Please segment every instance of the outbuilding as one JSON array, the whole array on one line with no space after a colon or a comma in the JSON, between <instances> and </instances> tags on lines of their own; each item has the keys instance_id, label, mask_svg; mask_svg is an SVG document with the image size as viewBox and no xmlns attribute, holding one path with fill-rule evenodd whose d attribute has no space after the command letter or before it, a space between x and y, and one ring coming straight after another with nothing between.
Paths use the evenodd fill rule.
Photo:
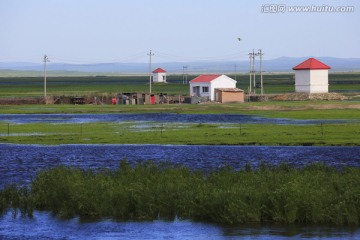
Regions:
<instances>
[{"instance_id":1,"label":"outbuilding","mask_svg":"<svg viewBox=\"0 0 360 240\"><path fill-rule=\"evenodd\" d=\"M152 73L153 73L153 82L166 82L166 72L165 70L161 68L159 68L155 69Z\"/></svg>"},{"instance_id":2,"label":"outbuilding","mask_svg":"<svg viewBox=\"0 0 360 240\"><path fill-rule=\"evenodd\" d=\"M294 67L293 70L295 70L295 92L312 93L328 93L328 70L331 68L327 65L314 58L310 58L305 61Z\"/></svg>"},{"instance_id":3,"label":"outbuilding","mask_svg":"<svg viewBox=\"0 0 360 240\"><path fill-rule=\"evenodd\" d=\"M218 88L236 88L236 81L233 79L225 75L215 74L205 74L197 77L190 81L190 96L201 97L208 97L210 101L215 101L215 89Z\"/></svg>"},{"instance_id":4,"label":"outbuilding","mask_svg":"<svg viewBox=\"0 0 360 240\"><path fill-rule=\"evenodd\" d=\"M244 102L244 91L240 89L236 88L216 88L215 91L215 100L216 102L225 103L229 103Z\"/></svg>"}]
</instances>

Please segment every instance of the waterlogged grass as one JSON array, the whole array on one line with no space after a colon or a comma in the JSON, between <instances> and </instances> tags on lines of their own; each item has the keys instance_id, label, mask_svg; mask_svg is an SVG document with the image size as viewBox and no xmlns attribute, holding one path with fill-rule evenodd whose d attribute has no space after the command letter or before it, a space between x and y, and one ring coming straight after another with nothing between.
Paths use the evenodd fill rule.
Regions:
<instances>
[{"instance_id":1,"label":"waterlogged grass","mask_svg":"<svg viewBox=\"0 0 360 240\"><path fill-rule=\"evenodd\" d=\"M261 222L271 222L287 224L300 224L304 223L319 224L359 225L360 217L360 168L345 168L340 170L320 164L315 164L299 169L284 165L276 167L270 167L262 165L257 169L250 169L249 165L245 169L236 171L230 168L225 168L207 173L196 171L191 171L185 167L162 164L158 165L148 162L131 167L126 161L122 161L119 168L113 171L104 169L96 171L84 170L61 166L56 168L40 171L29 187L19 188L13 185L7 187L0 192L0 211L10 208L20 211L22 215L32 215L34 210L41 210L50 211L59 217L72 217L76 216L97 218L110 217L119 220L148 220L163 219L172 220L176 217L183 219L224 224L235 224Z\"/></svg>"},{"instance_id":2,"label":"waterlogged grass","mask_svg":"<svg viewBox=\"0 0 360 240\"><path fill-rule=\"evenodd\" d=\"M292 125L262 124L204 124L200 123L194 124L164 123L94 123L72 124L33 123L29 124L14 124L0 123L0 143L37 144L87 144L91 143L100 144L174 144L197 145L287 145L292 146L301 145L305 146L318 145L351 146L360 146L360 123L318 124Z\"/></svg>"}]
</instances>

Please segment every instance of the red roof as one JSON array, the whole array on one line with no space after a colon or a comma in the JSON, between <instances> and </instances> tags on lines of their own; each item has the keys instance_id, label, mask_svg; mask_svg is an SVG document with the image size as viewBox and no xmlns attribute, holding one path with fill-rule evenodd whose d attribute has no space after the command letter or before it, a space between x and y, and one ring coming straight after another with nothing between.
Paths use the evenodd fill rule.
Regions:
<instances>
[{"instance_id":1,"label":"red roof","mask_svg":"<svg viewBox=\"0 0 360 240\"><path fill-rule=\"evenodd\" d=\"M153 73L165 73L166 71L165 70L161 68L158 68L154 70Z\"/></svg>"},{"instance_id":2,"label":"red roof","mask_svg":"<svg viewBox=\"0 0 360 240\"><path fill-rule=\"evenodd\" d=\"M309 59L305 61L294 67L293 66L293 70L303 70L320 69L328 69L332 68L327 65L314 58L309 58Z\"/></svg>"},{"instance_id":3,"label":"red roof","mask_svg":"<svg viewBox=\"0 0 360 240\"><path fill-rule=\"evenodd\" d=\"M190 81L191 82L210 82L215 79L221 76L222 75L216 74L203 74L205 75L201 75L197 77Z\"/></svg>"}]
</instances>

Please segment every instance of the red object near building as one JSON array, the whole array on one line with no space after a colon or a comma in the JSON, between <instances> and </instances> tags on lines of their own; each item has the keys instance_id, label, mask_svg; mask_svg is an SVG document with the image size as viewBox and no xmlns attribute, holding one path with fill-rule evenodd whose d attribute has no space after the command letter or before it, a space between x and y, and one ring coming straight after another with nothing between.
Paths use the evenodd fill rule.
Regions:
<instances>
[{"instance_id":1,"label":"red object near building","mask_svg":"<svg viewBox=\"0 0 360 240\"><path fill-rule=\"evenodd\" d=\"M112 104L115 105L117 104L117 99L116 98L112 98Z\"/></svg>"},{"instance_id":2,"label":"red object near building","mask_svg":"<svg viewBox=\"0 0 360 240\"><path fill-rule=\"evenodd\" d=\"M151 100L151 104L155 104L155 96L153 95L151 95L150 102Z\"/></svg>"}]
</instances>

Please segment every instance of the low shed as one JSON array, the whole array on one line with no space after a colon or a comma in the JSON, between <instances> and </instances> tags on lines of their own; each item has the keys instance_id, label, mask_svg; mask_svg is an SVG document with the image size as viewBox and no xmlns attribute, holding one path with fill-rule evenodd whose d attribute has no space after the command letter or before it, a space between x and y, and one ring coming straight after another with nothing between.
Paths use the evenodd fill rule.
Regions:
<instances>
[{"instance_id":1,"label":"low shed","mask_svg":"<svg viewBox=\"0 0 360 240\"><path fill-rule=\"evenodd\" d=\"M244 91L240 89L236 88L216 88L215 91L215 101L222 103L227 103L244 102Z\"/></svg>"}]
</instances>

